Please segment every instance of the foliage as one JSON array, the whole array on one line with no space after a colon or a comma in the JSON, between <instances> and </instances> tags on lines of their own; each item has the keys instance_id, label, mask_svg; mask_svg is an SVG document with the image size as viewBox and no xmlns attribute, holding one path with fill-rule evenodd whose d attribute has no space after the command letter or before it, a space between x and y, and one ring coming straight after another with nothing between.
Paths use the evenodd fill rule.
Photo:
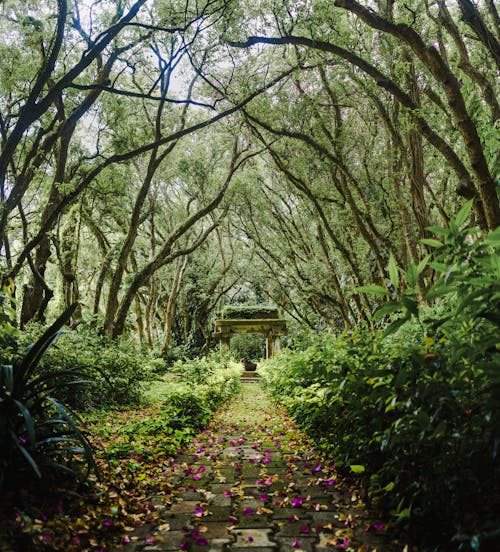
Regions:
<instances>
[{"instance_id":1,"label":"foliage","mask_svg":"<svg viewBox=\"0 0 500 552\"><path fill-rule=\"evenodd\" d=\"M3 290L0 290L0 363L8 363L9 359L16 349L18 333L15 323L16 319L15 301L13 297L13 290L11 286L5 286Z\"/></svg>"},{"instance_id":2,"label":"foliage","mask_svg":"<svg viewBox=\"0 0 500 552\"><path fill-rule=\"evenodd\" d=\"M235 362L229 357L221 357L218 353L214 353L208 357L198 358L186 361L180 361L174 364L172 371L181 377L186 387L186 391L193 392L199 394L201 399L209 408L213 410L222 402L229 399L239 389L239 376L242 370L241 364ZM167 404L171 395L170 390L163 402ZM187 394L184 402L190 402ZM176 388L173 394L180 394Z\"/></svg>"},{"instance_id":3,"label":"foliage","mask_svg":"<svg viewBox=\"0 0 500 552\"><path fill-rule=\"evenodd\" d=\"M78 426L78 422L61 402L53 398L62 389L66 389L78 383L75 379L78 375L75 370L67 369L56 372L48 372L41 369L42 357L61 334L62 328L69 320L75 308L75 305L62 314L27 351L22 357L12 359L11 363L2 363L0 375L0 438L2 445L0 452L0 489L7 485L15 488L29 480L35 475L46 483L53 475L75 477L80 475L85 464L90 468L94 466L93 451L87 438Z\"/></svg>"},{"instance_id":4,"label":"foliage","mask_svg":"<svg viewBox=\"0 0 500 552\"><path fill-rule=\"evenodd\" d=\"M226 305L222 311L222 317L225 319L257 319L278 318L278 310L275 306L265 305Z\"/></svg>"},{"instance_id":5,"label":"foliage","mask_svg":"<svg viewBox=\"0 0 500 552\"><path fill-rule=\"evenodd\" d=\"M265 356L265 342L264 337L260 334L235 334L231 339L230 346L232 355L238 359L247 359L256 362Z\"/></svg>"},{"instance_id":6,"label":"foliage","mask_svg":"<svg viewBox=\"0 0 500 552\"><path fill-rule=\"evenodd\" d=\"M499 294L499 235L497 229L484 238L474 229L459 229L463 221L455 219L447 229L431 229L444 239L434 243L435 252L429 264L442 275L426 296L436 298L436 305L428 309L415 303L405 324L374 336L358 331L337 337L324 335L312 339L312 344L302 352L285 352L268 362L263 374L275 397L284 403L302 426L312 433L335 458L338 465L359 475L366 483L372 500L391 513L399 523L430 543L449 546L451 541L461 550L492 550L500 539L494 512L500 511L500 479L500 373L498 298ZM408 311L404 300L400 306Z\"/></svg>"},{"instance_id":7,"label":"foliage","mask_svg":"<svg viewBox=\"0 0 500 552\"><path fill-rule=\"evenodd\" d=\"M72 332L63 336L40 363L40 370L48 375L62 373L68 370L77 370L85 381L80 385L57 391L57 397L74 408L81 410L121 405L140 404L144 382L153 377L164 369L164 361L156 357L154 353L139 349L131 340L124 339L113 342L104 337L89 333ZM39 329L36 325L32 325L22 339L29 339L30 335L38 333Z\"/></svg>"},{"instance_id":8,"label":"foliage","mask_svg":"<svg viewBox=\"0 0 500 552\"><path fill-rule=\"evenodd\" d=\"M96 425L96 431L98 436L108 441L112 437L114 443L108 444L107 453L109 458L128 458L132 452L144 458L154 458L157 452L150 440L161 436L160 446L163 454L167 453L172 454L206 424L220 405L233 397L239 389L239 378L241 367L228 359L218 359L214 356L210 359L204 358L175 363L174 368L175 374L168 373L158 380L148 382L145 392L145 399L152 404L147 416L139 415L129 412L121 416L124 423L117 429L115 421L116 413L96 412L85 417Z\"/></svg>"},{"instance_id":9,"label":"foliage","mask_svg":"<svg viewBox=\"0 0 500 552\"><path fill-rule=\"evenodd\" d=\"M0 536L5 531L10 531L10 540L24 550L97 550L119 542L126 543L132 527L145 522L150 523L158 520L161 512L147 497L163 495L166 504L175 490L164 474L175 460L175 456L194 436L197 430L205 424L220 404L233 396L238 391L241 366L225 358L217 362L215 358L206 360L208 370L202 370L203 360L196 360L197 368L193 369L186 363L177 365L177 373L185 372L186 376L167 374L161 380L150 383L146 395L152 404L138 409L122 410L95 410L83 415L96 447L96 459L101 479L90 478L91 485L66 496L55 493L48 496L27 496L17 493L9 496L10 505L16 505L15 523L1 524L9 520L2 510L0 517ZM189 377L194 372L200 372L196 384Z\"/></svg>"}]
</instances>

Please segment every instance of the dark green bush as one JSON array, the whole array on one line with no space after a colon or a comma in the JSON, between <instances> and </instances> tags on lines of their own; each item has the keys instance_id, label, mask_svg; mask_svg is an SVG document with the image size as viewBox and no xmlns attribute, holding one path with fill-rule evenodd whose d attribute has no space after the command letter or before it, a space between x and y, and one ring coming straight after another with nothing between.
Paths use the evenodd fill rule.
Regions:
<instances>
[{"instance_id":1,"label":"dark green bush","mask_svg":"<svg viewBox=\"0 0 500 552\"><path fill-rule=\"evenodd\" d=\"M265 339L263 335L257 334L237 334L232 337L230 346L232 355L237 359L247 359L256 362L265 357Z\"/></svg>"},{"instance_id":2,"label":"dark green bush","mask_svg":"<svg viewBox=\"0 0 500 552\"><path fill-rule=\"evenodd\" d=\"M302 352L284 352L269 363L262 374L272 392L335 459L339 467L360 474L368 489L370 498L416 536L429 544L463 550L500 550L498 515L500 508L500 368L499 333L500 263L499 252L500 234L498 230L482 238L474 229L461 230L457 220L447 229L434 229L443 241L429 240L436 249L430 264L442 275L427 295L438 302L430 309L419 306L414 287L419 272L415 266L405 276L410 286L383 309L383 314L400 310L403 316L391 325L391 330L372 335L362 331L337 337L323 336L313 338L310 346Z\"/></svg>"},{"instance_id":3,"label":"dark green bush","mask_svg":"<svg viewBox=\"0 0 500 552\"><path fill-rule=\"evenodd\" d=\"M141 401L144 382L163 370L164 361L154 357L150 352L139 350L135 343L125 340L111 342L103 336L71 332L61 338L58 342L46 355L40 364L40 370L48 374L76 370L81 374L86 383L58 391L57 398L74 408L80 410L113 406L136 405ZM24 342L40 330L37 326L31 326L23 337Z\"/></svg>"},{"instance_id":4,"label":"dark green bush","mask_svg":"<svg viewBox=\"0 0 500 552\"><path fill-rule=\"evenodd\" d=\"M222 313L222 317L225 319L261 319L278 318L278 309L274 306L265 304L261 305L228 305L223 308Z\"/></svg>"},{"instance_id":5,"label":"dark green bush","mask_svg":"<svg viewBox=\"0 0 500 552\"><path fill-rule=\"evenodd\" d=\"M35 343L31 345L23 356L13 355L11 363L4 362L0 367L0 490L7 485L12 489L26 486L36 476L47 484L56 476L61 484L61 478L75 478L82 474L85 465L95 467L92 448L79 427L76 419L61 402L53 398L59 391L78 384L76 370L50 372L39 369L43 356L60 335L62 326L68 322L75 307L69 309L50 326Z\"/></svg>"},{"instance_id":6,"label":"dark green bush","mask_svg":"<svg viewBox=\"0 0 500 552\"><path fill-rule=\"evenodd\" d=\"M205 425L218 407L237 393L240 387L240 380L241 366L230 359L217 354L210 357L205 357L182 362L177 362L174 366L174 371L181 379L176 382L169 381L161 399L168 419L174 428L199 428ZM154 398L159 398L157 394Z\"/></svg>"}]
</instances>

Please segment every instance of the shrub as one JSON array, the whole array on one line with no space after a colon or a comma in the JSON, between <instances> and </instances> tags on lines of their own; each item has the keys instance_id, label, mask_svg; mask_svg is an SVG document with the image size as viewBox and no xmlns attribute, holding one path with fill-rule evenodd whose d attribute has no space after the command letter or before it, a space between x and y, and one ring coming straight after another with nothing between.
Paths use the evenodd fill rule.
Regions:
<instances>
[{"instance_id":1,"label":"shrub","mask_svg":"<svg viewBox=\"0 0 500 552\"><path fill-rule=\"evenodd\" d=\"M264 304L260 305L228 305L223 308L222 313L222 317L225 319L263 319L278 318L278 309L274 306Z\"/></svg>"},{"instance_id":2,"label":"shrub","mask_svg":"<svg viewBox=\"0 0 500 552\"><path fill-rule=\"evenodd\" d=\"M138 405L142 399L142 393L145 381L154 377L158 373L163 371L164 360L154 357L152 353L138 349L135 343L125 339L113 342L102 336L72 332L62 337L40 363L40 370L49 375L76 369L85 381L81 385L57 391L58 399L78 410L115 406ZM30 336L39 332L39 328L33 324L23 338L25 342Z\"/></svg>"},{"instance_id":3,"label":"shrub","mask_svg":"<svg viewBox=\"0 0 500 552\"><path fill-rule=\"evenodd\" d=\"M265 339L263 335L255 334L236 334L231 339L231 354L238 359L247 359L253 361L257 361L265 357Z\"/></svg>"},{"instance_id":4,"label":"shrub","mask_svg":"<svg viewBox=\"0 0 500 552\"><path fill-rule=\"evenodd\" d=\"M74 370L48 372L40 370L41 359L48 349L61 334L61 328L70 319L74 306L60 316L27 351L25 355L19 358L13 358L12 362L2 364L0 372L0 441L2 445L0 449L0 489L8 483L10 487L25 486L32 476L48 479L55 474L76 477L81 473L82 464L86 463L87 467L94 467L92 448L87 439L79 428L76 418L70 414L67 408L52 397L56 391L70 387L77 375Z\"/></svg>"},{"instance_id":5,"label":"shrub","mask_svg":"<svg viewBox=\"0 0 500 552\"><path fill-rule=\"evenodd\" d=\"M500 372L498 300L500 296L499 229L482 238L476 229L461 229L467 208L445 229L433 229L443 240L426 240L436 248L429 264L442 275L426 296L438 302L431 309L419 305L414 287L420 268L411 266L405 275L410 287L381 307L382 316L399 311L403 314L386 330L374 335L360 331L342 335L312 337L310 346L302 352L283 352L268 362L262 370L264 380L276 398L285 404L301 425L318 438L325 449L334 456L339 467L362 475L371 499L419 538L435 545L454 546L461 550L492 550L500 544L500 534L496 512L500 511ZM391 280L399 280L393 265Z\"/></svg>"}]
</instances>

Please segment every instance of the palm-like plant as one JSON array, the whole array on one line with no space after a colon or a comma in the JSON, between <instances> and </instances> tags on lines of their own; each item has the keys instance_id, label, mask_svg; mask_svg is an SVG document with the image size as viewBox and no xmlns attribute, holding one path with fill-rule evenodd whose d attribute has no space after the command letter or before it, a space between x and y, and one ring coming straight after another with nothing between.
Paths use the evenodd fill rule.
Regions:
<instances>
[{"instance_id":1,"label":"palm-like plant","mask_svg":"<svg viewBox=\"0 0 500 552\"><path fill-rule=\"evenodd\" d=\"M0 449L0 491L9 481L9 486L29 474L40 478L62 471L74 478L82 472L82 468L96 469L92 446L80 428L78 418L52 396L61 387L83 383L75 380L75 371L42 372L37 369L44 353L64 331L63 326L68 322L77 306L73 305L60 316L28 350L24 356L9 363L3 363L0 369L0 441L2 445Z\"/></svg>"}]
</instances>

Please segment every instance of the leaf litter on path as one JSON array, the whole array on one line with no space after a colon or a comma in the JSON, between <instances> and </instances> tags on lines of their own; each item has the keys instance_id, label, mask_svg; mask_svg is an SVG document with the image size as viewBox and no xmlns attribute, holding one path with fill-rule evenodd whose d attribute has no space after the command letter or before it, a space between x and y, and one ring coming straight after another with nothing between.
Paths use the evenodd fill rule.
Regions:
<instances>
[{"instance_id":1,"label":"leaf litter on path","mask_svg":"<svg viewBox=\"0 0 500 552\"><path fill-rule=\"evenodd\" d=\"M165 479L174 490L170 498L172 505L164 508L159 517L169 523L167 531L159 527L151 533L158 547L153 550L171 550L181 533L180 549L205 550L239 549L312 550L318 552L333 550L385 552L410 550L390 536L391 528L380 520L371 518L363 502L363 489L353 488L339 476L334 465L314 450L314 445L287 415L283 408L272 403L266 393L257 383L245 384L240 395L216 414L207 428L196 436L190 445L177 456L165 473Z\"/></svg>"},{"instance_id":2,"label":"leaf litter on path","mask_svg":"<svg viewBox=\"0 0 500 552\"><path fill-rule=\"evenodd\" d=\"M123 449L125 458L117 460L110 466L101 461L104 481L96 482L93 497L81 496L79 508L73 511L60 507L58 512L17 521L43 550L117 552L160 552L171 550L209 551L246 548L260 550L325 552L331 550L395 552L410 549L391 537L391 527L376 518L370 517L363 502L363 489L353 487L339 476L333 464L315 451L314 445L287 415L283 408L273 404L259 384L243 384L242 392L229 404L219 409L207 428L194 436L190 444L173 456L171 442L160 435L130 436ZM103 440L103 445L119 451L124 435L113 436L111 431ZM123 415L137 419L155 416L154 408Z\"/></svg>"}]
</instances>

